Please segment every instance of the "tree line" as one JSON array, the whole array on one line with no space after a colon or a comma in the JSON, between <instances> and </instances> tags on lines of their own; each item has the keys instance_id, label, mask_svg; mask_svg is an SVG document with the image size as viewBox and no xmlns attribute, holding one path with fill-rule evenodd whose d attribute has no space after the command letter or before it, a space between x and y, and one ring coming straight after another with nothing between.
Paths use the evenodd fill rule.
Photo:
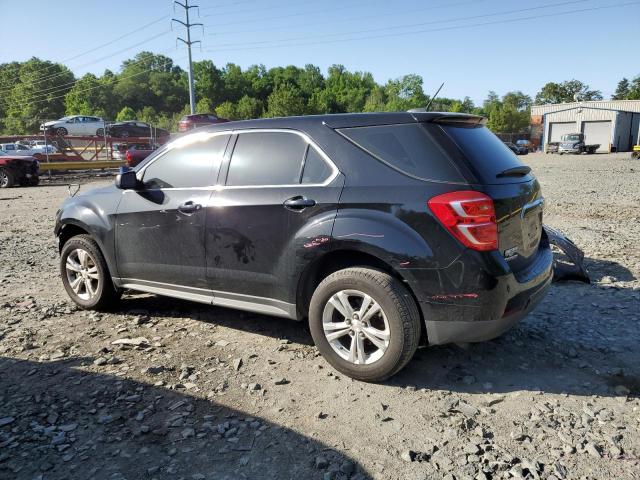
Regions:
<instances>
[{"instance_id":1,"label":"tree line","mask_svg":"<svg viewBox=\"0 0 640 480\"><path fill-rule=\"evenodd\" d=\"M35 58L26 61L0 64L0 133L23 134L36 132L40 122L66 115L95 115L110 120L125 120L136 119L173 130L179 118L189 112L187 74L168 57L142 51L131 59L124 61L118 73L107 70L100 76L88 73L79 78L65 65ZM220 68L209 60L194 62L194 76L198 113L213 113L232 120L252 118L329 113L388 111L401 111L426 106L430 97L424 92L422 76L410 74L378 84L369 72L350 71L341 65L331 65L325 75L316 65L276 67L268 69L263 65L254 65L244 69L232 62ZM533 99L519 91L508 92L501 96L491 91L481 105L477 105L468 97L461 99L438 97L432 104L431 110L473 113L487 116L489 128L498 133L517 133L526 131L529 124L530 108L533 103L552 103L602 99L602 93L577 80L570 80L559 83L548 82ZM640 98L640 76L631 81L622 79L613 98Z\"/></svg>"}]
</instances>

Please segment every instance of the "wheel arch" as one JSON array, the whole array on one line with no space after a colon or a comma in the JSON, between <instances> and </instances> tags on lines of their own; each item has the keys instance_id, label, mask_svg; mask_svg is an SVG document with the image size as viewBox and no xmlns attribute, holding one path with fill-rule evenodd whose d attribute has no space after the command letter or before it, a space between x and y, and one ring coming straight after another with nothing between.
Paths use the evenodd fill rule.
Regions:
<instances>
[{"instance_id":1,"label":"wheel arch","mask_svg":"<svg viewBox=\"0 0 640 480\"><path fill-rule=\"evenodd\" d=\"M401 270L395 268L381 257L369 252L350 247L331 250L315 258L302 272L298 279L296 295L296 304L299 318L307 318L309 303L314 292L320 282L330 274L343 269L353 267L368 267L382 271L402 282L412 296L420 315L421 323L424 327L424 318L417 298L406 278L402 275ZM423 336L427 329L422 328Z\"/></svg>"}]
</instances>

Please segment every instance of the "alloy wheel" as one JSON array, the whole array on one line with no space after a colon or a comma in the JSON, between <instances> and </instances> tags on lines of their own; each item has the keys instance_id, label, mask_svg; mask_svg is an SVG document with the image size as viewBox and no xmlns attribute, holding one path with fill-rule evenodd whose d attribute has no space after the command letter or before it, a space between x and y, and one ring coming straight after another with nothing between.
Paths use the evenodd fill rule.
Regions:
<instances>
[{"instance_id":1,"label":"alloy wheel","mask_svg":"<svg viewBox=\"0 0 640 480\"><path fill-rule=\"evenodd\" d=\"M341 290L330 297L325 306L323 312L322 325L325 337L331 347L340 357L349 362L358 365L366 365L371 364L382 358L389 345L390 333L389 324L386 316L380 304L369 295L357 290Z\"/></svg>"},{"instance_id":2,"label":"alloy wheel","mask_svg":"<svg viewBox=\"0 0 640 480\"><path fill-rule=\"evenodd\" d=\"M8 186L9 182L9 177L7 173L2 169L0 169L0 186L1 188L5 188Z\"/></svg>"},{"instance_id":3,"label":"alloy wheel","mask_svg":"<svg viewBox=\"0 0 640 480\"><path fill-rule=\"evenodd\" d=\"M79 248L71 251L67 257L65 266L67 279L71 288L75 294L82 300L88 301L95 297L98 293L100 284L100 276L95 259L85 250Z\"/></svg>"}]
</instances>

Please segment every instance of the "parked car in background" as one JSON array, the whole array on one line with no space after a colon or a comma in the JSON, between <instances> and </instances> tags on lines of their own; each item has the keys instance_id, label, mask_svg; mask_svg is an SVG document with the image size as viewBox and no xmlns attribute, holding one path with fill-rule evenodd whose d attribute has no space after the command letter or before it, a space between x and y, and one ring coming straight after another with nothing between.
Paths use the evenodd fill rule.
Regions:
<instances>
[{"instance_id":1,"label":"parked car in background","mask_svg":"<svg viewBox=\"0 0 640 480\"><path fill-rule=\"evenodd\" d=\"M178 131L183 132L187 131L191 129L207 125L222 123L227 122L229 120L218 117L214 114L194 114L184 116L178 123Z\"/></svg>"},{"instance_id":2,"label":"parked car in background","mask_svg":"<svg viewBox=\"0 0 640 480\"><path fill-rule=\"evenodd\" d=\"M105 121L101 117L74 115L65 117L58 120L46 122L41 125L39 129L51 134L62 136L70 135L85 136L104 136Z\"/></svg>"},{"instance_id":3,"label":"parked car in background","mask_svg":"<svg viewBox=\"0 0 640 480\"><path fill-rule=\"evenodd\" d=\"M545 153L549 154L558 153L560 142L550 142L546 144L546 146Z\"/></svg>"},{"instance_id":4,"label":"parked car in background","mask_svg":"<svg viewBox=\"0 0 640 480\"><path fill-rule=\"evenodd\" d=\"M526 155L529 151L524 147L519 146L510 142L504 142L507 147L514 153L517 155Z\"/></svg>"},{"instance_id":5,"label":"parked car in background","mask_svg":"<svg viewBox=\"0 0 640 480\"><path fill-rule=\"evenodd\" d=\"M559 146L558 153L561 155L565 153L574 154L583 154L581 153L593 154L597 151L601 144L587 144L584 133L572 133L570 134L566 134L561 137L561 141Z\"/></svg>"},{"instance_id":6,"label":"parked car in background","mask_svg":"<svg viewBox=\"0 0 640 480\"><path fill-rule=\"evenodd\" d=\"M156 149L149 145L134 144L127 146L125 154L125 159L127 166L132 167L136 166L146 158Z\"/></svg>"},{"instance_id":7,"label":"parked car in background","mask_svg":"<svg viewBox=\"0 0 640 480\"><path fill-rule=\"evenodd\" d=\"M164 137L169 136L170 133L164 129L154 127L145 122L131 120L133 121L123 121L110 124L106 127L107 136L119 138L138 137Z\"/></svg>"},{"instance_id":8,"label":"parked car in background","mask_svg":"<svg viewBox=\"0 0 640 480\"><path fill-rule=\"evenodd\" d=\"M28 156L32 155L32 150L28 146L15 142L10 143L4 143L0 144L0 149L8 154L13 155Z\"/></svg>"},{"instance_id":9,"label":"parked car in background","mask_svg":"<svg viewBox=\"0 0 640 480\"><path fill-rule=\"evenodd\" d=\"M54 231L59 244L61 281L70 298L83 309L112 308L123 290L128 289L299 320L307 320L317 349L335 369L355 379L378 382L395 374L409 362L421 342L436 344L490 340L508 330L543 299L553 277L551 247L542 225L543 199L537 179L485 125L482 116L430 112L325 115L244 121L206 127L166 144L132 170L121 172L113 185L67 199L57 212Z\"/></svg>"},{"instance_id":10,"label":"parked car in background","mask_svg":"<svg viewBox=\"0 0 640 480\"><path fill-rule=\"evenodd\" d=\"M523 139L519 140L518 139L515 143L518 147L526 149L528 153L536 152L535 151L535 147L533 143L529 140Z\"/></svg>"},{"instance_id":11,"label":"parked car in background","mask_svg":"<svg viewBox=\"0 0 640 480\"><path fill-rule=\"evenodd\" d=\"M39 185L39 163L35 158L28 156L11 155L1 150L0 151L0 188L9 188L16 185L31 186Z\"/></svg>"},{"instance_id":12,"label":"parked car in background","mask_svg":"<svg viewBox=\"0 0 640 480\"><path fill-rule=\"evenodd\" d=\"M50 143L43 140L35 140L31 142L30 150L35 154L36 153L44 154L48 153L51 154L59 152L56 147Z\"/></svg>"}]
</instances>

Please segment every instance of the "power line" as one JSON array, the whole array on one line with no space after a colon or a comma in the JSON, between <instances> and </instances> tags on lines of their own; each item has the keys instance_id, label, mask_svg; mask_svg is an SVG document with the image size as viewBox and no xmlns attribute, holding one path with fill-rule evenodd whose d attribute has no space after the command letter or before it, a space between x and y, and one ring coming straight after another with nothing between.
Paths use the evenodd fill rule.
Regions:
<instances>
[{"instance_id":1,"label":"power line","mask_svg":"<svg viewBox=\"0 0 640 480\"><path fill-rule=\"evenodd\" d=\"M166 31L151 37L129 47L125 48L106 56L100 58L76 68L82 68L82 67L97 63L106 59L111 58L131 49L135 48L142 44L147 43L169 32L170 31ZM68 86L72 86L76 83L80 81L82 77L78 79L61 85L43 89L42 88L36 97L45 94L55 93L59 91L65 90ZM51 76L40 79L37 81L30 84L31 86L36 85L63 75L68 72L61 72ZM6 91L12 90L14 88L12 87ZM174 50L172 49L166 52ZM138 63L139 61L134 62Z\"/></svg>"},{"instance_id":2,"label":"power line","mask_svg":"<svg viewBox=\"0 0 640 480\"><path fill-rule=\"evenodd\" d=\"M605 6L601 7L594 7L547 14L529 16L512 19L505 19L494 21L463 25L420 30L405 32L400 32L377 35L372 35L332 40L297 43L293 45L289 43L274 45L274 44L240 48L207 49L204 51L212 53L226 51L255 50L253 49L274 48L284 46L304 46L326 44L332 44L351 41L367 40L403 36L460 29L483 26L510 23L535 19L560 16L599 10L622 7L640 4L640 1L634 1L625 3ZM273 41L266 41L262 43L268 43L279 42L275 40Z\"/></svg>"},{"instance_id":3,"label":"power line","mask_svg":"<svg viewBox=\"0 0 640 480\"><path fill-rule=\"evenodd\" d=\"M110 45L125 38L141 31L155 24L168 18L168 15L164 15L164 16L150 22L141 26L135 27L137 28L120 36L110 41L82 52L71 57L64 59L46 67L45 66L45 71L53 68L58 64L62 64L72 60L74 60L85 55ZM13 79L16 81L19 79L19 74Z\"/></svg>"},{"instance_id":4,"label":"power line","mask_svg":"<svg viewBox=\"0 0 640 480\"><path fill-rule=\"evenodd\" d=\"M535 7L531 7L522 9L509 10L500 12L438 20L410 24L406 24L355 31L307 36L291 37L277 40L236 43L218 44L218 46L243 46L279 42L285 42L315 38L339 37L339 36L360 34L404 28L413 28L428 25L445 23L497 16L549 8L587 2L591 0L572 0L559 3L547 4Z\"/></svg>"},{"instance_id":5,"label":"power line","mask_svg":"<svg viewBox=\"0 0 640 480\"><path fill-rule=\"evenodd\" d=\"M133 78L141 75L155 70L157 68L153 67L136 73L131 75L114 77L112 81L114 82L118 82L129 78ZM67 96L66 95L62 95L50 98L40 100L32 101L25 103L20 104L22 107L44 102L55 100ZM76 93L82 93L93 90L103 87L103 85L100 85L80 90ZM176 60L170 59L170 61L164 62L163 67L169 65ZM177 60L182 60L187 56L177 57Z\"/></svg>"},{"instance_id":6,"label":"power line","mask_svg":"<svg viewBox=\"0 0 640 480\"><path fill-rule=\"evenodd\" d=\"M405 14L408 12L399 12L397 8L392 9L394 10L370 15L361 15L353 17L334 19L331 20L332 24L341 23L346 23L354 21L361 21L365 19L380 18L382 17L386 19L390 16L398 14ZM414 14L418 12L428 11L430 12L436 9L445 8L450 8L472 4L476 5L487 0L466 0L461 2L441 4L424 8L412 9L409 13ZM253 28L250 30L235 30L220 31L209 33L210 36L229 35L236 35L234 34L243 35L255 32L274 32L275 30L271 27L265 27L263 28ZM295 27L319 26L316 20L315 22L303 23L296 23Z\"/></svg>"}]
</instances>

